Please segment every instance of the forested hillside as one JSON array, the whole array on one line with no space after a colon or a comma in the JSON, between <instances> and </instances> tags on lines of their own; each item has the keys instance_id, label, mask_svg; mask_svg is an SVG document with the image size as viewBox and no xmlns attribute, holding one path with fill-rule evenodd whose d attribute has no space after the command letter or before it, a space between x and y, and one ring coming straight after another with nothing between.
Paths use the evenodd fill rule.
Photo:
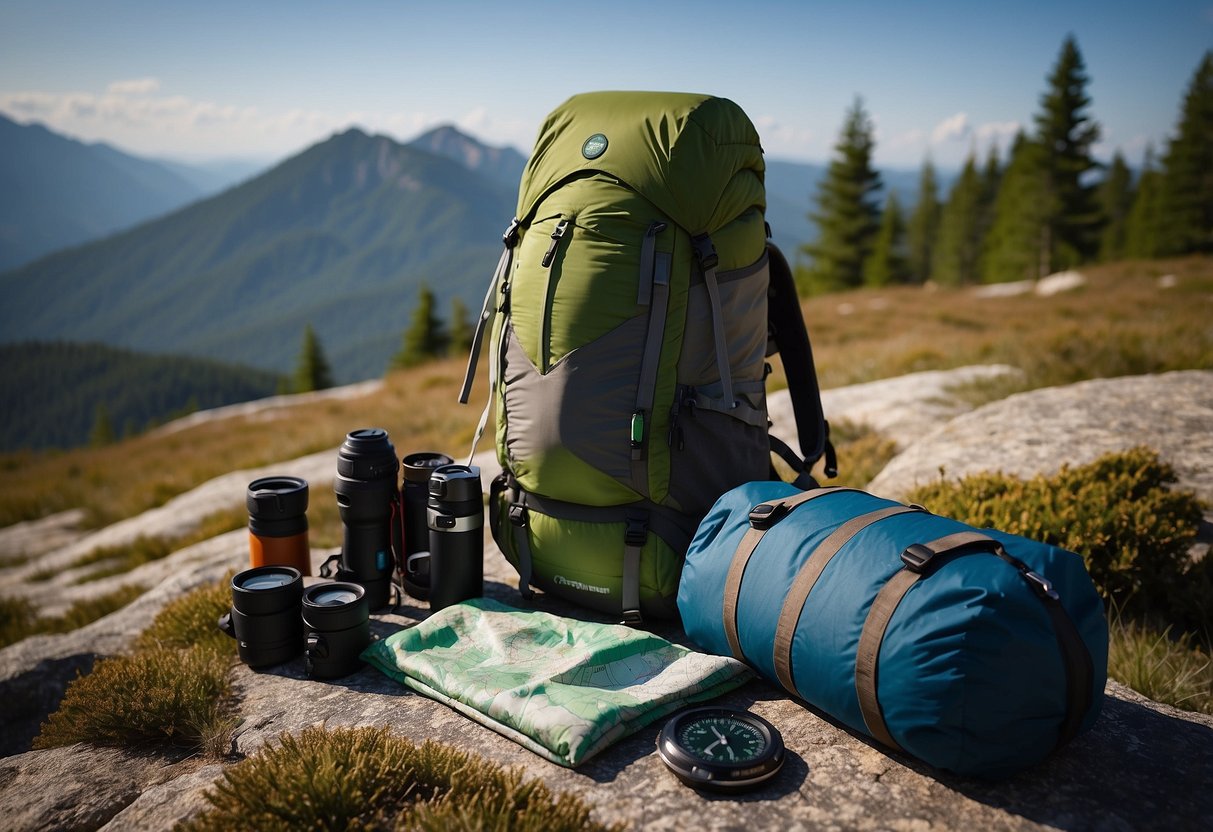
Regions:
<instances>
[{"instance_id":1,"label":"forested hillside","mask_svg":"<svg viewBox=\"0 0 1213 832\"><path fill-rule=\"evenodd\" d=\"M980 157L974 148L958 178L944 196L937 174L929 160L923 166L913 209L904 210L904 194L893 191L873 163L875 127L859 97L848 110L828 169L816 189L810 217L818 232L816 239L801 248L809 263L797 273L803 293L900 283L956 285L1037 279L1053 272L1090 263L1213 252L1213 50L1205 54L1182 97L1175 129L1165 148L1147 150L1135 177L1119 151L1106 166L1093 156L1102 132L1088 88L1090 80L1076 40L1068 38L1048 76L1031 129L1018 133L1005 160L992 148Z\"/></svg>"},{"instance_id":2,"label":"forested hillside","mask_svg":"<svg viewBox=\"0 0 1213 832\"><path fill-rule=\"evenodd\" d=\"M67 448L91 442L102 444L197 409L215 407L275 394L280 379L272 373L189 357L140 354L96 344L30 342L0 346L0 400L6 404L0 411L0 450Z\"/></svg>"}]
</instances>

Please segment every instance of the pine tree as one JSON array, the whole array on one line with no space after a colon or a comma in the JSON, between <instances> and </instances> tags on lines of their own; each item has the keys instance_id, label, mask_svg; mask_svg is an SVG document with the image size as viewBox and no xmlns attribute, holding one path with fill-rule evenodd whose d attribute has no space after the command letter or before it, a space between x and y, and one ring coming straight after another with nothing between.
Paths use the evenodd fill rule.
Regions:
<instances>
[{"instance_id":1,"label":"pine tree","mask_svg":"<svg viewBox=\"0 0 1213 832\"><path fill-rule=\"evenodd\" d=\"M297 393L327 389L333 386L333 381L330 366L324 354L322 346L311 325L309 323L305 328L303 343L297 364L293 376L292 390Z\"/></svg>"},{"instance_id":2,"label":"pine tree","mask_svg":"<svg viewBox=\"0 0 1213 832\"><path fill-rule=\"evenodd\" d=\"M1105 262L1123 259L1126 251L1126 232L1133 201L1132 174L1118 150L1100 187L1098 193L1103 221L1099 251L1099 259Z\"/></svg>"},{"instance_id":3,"label":"pine tree","mask_svg":"<svg viewBox=\"0 0 1213 832\"><path fill-rule=\"evenodd\" d=\"M983 281L988 283L1032 279L1043 276L1049 268L1047 257L1049 249L1047 219L1051 208L1042 174L1041 147L1021 134L1015 138L1008 164L1002 175L993 209L993 220L985 240L983 254L980 261Z\"/></svg>"},{"instance_id":4,"label":"pine tree","mask_svg":"<svg viewBox=\"0 0 1213 832\"><path fill-rule=\"evenodd\" d=\"M404 334L402 347L392 360L392 367L411 367L440 356L445 352L448 342L443 323L434 312L435 300L433 293L425 283L419 287L418 303L414 309L409 327Z\"/></svg>"},{"instance_id":5,"label":"pine tree","mask_svg":"<svg viewBox=\"0 0 1213 832\"><path fill-rule=\"evenodd\" d=\"M982 218L983 182L977 171L975 158L970 153L960 176L954 185L943 209L933 271L934 280L947 285L958 285L978 282L983 233Z\"/></svg>"},{"instance_id":6,"label":"pine tree","mask_svg":"<svg viewBox=\"0 0 1213 832\"><path fill-rule=\"evenodd\" d=\"M937 241L941 212L936 174L930 158L924 162L920 177L918 199L907 223L908 272L912 282L923 283L931 278L934 249Z\"/></svg>"},{"instance_id":7,"label":"pine tree","mask_svg":"<svg viewBox=\"0 0 1213 832\"><path fill-rule=\"evenodd\" d=\"M93 424L90 432L89 443L92 447L101 447L114 443L116 436L108 409L104 403L98 403L95 408Z\"/></svg>"},{"instance_id":8,"label":"pine tree","mask_svg":"<svg viewBox=\"0 0 1213 832\"><path fill-rule=\"evenodd\" d=\"M898 199L895 191L890 191L881 218L881 224L877 234L872 253L864 263L864 281L867 286L879 287L895 283L909 282L909 273L905 248L905 223Z\"/></svg>"},{"instance_id":9,"label":"pine tree","mask_svg":"<svg viewBox=\"0 0 1213 832\"><path fill-rule=\"evenodd\" d=\"M1073 36L1068 36L1064 43L1058 60L1048 79L1049 88L1041 99L1042 109L1035 118L1037 130L1036 140L1042 150L1041 158L1046 192L1049 196L1045 218L1047 271L1075 265L1094 256L1098 247L1099 216L1094 187L1084 181L1085 174L1099 165L1091 156L1092 145L1100 138L1100 126L1085 112L1092 101L1085 91L1088 81L1083 60Z\"/></svg>"},{"instance_id":10,"label":"pine tree","mask_svg":"<svg viewBox=\"0 0 1213 832\"><path fill-rule=\"evenodd\" d=\"M1124 255L1130 258L1150 258L1158 256L1160 251L1160 207L1159 202L1162 175L1155 165L1153 148L1149 145L1145 152L1142 169L1136 188L1132 206L1126 224Z\"/></svg>"},{"instance_id":11,"label":"pine tree","mask_svg":"<svg viewBox=\"0 0 1213 832\"><path fill-rule=\"evenodd\" d=\"M469 352L474 335L474 329L470 323L468 308L462 299L457 296L452 300L449 342L449 351L455 355L464 355Z\"/></svg>"},{"instance_id":12,"label":"pine tree","mask_svg":"<svg viewBox=\"0 0 1213 832\"><path fill-rule=\"evenodd\" d=\"M1159 248L1161 254L1182 254L1192 252L1213 252L1213 51L1206 52L1191 81L1185 97L1176 134L1170 143L1162 161L1163 171L1159 197L1159 211L1161 218Z\"/></svg>"},{"instance_id":13,"label":"pine tree","mask_svg":"<svg viewBox=\"0 0 1213 832\"><path fill-rule=\"evenodd\" d=\"M802 248L811 259L807 275L807 288L812 291L854 287L862 284L864 263L871 253L879 227L879 209L877 193L882 186L879 173L872 167L873 127L860 99L856 98L848 112L825 178L820 184L816 198L816 209L808 217L818 228L818 240Z\"/></svg>"}]
</instances>

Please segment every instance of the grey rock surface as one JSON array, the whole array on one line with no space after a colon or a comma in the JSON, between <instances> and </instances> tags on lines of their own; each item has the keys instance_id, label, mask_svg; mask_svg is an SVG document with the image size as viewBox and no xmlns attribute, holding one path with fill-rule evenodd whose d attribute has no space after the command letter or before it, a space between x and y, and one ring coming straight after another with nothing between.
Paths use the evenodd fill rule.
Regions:
<instances>
[{"instance_id":1,"label":"grey rock surface","mask_svg":"<svg viewBox=\"0 0 1213 832\"><path fill-rule=\"evenodd\" d=\"M1201 499L1213 505L1213 370L1194 370L1155 375L1102 379L1016 394L958 416L907 447L868 485L871 492L898 499L915 486L939 479L941 467L949 480L984 471L999 471L1021 477L1054 472L1063 464L1082 465L1106 453L1141 445L1150 446L1177 470L1180 487L1194 491Z\"/></svg>"},{"instance_id":2,"label":"grey rock surface","mask_svg":"<svg viewBox=\"0 0 1213 832\"><path fill-rule=\"evenodd\" d=\"M822 391L822 407L827 419L835 423L846 421L857 424L865 424L904 448L933 431L940 425L973 407L953 393L954 387L1021 373L1018 369L1005 365L978 365L938 371L927 371ZM795 434L795 420L788 390L773 392L768 398L768 411L772 423L771 432L790 443Z\"/></svg>"},{"instance_id":3,"label":"grey rock surface","mask_svg":"<svg viewBox=\"0 0 1213 832\"><path fill-rule=\"evenodd\" d=\"M762 681L753 681L723 698L724 702L753 710L780 728L789 752L788 763L772 785L748 796L724 797L701 794L684 787L664 767L654 749L659 726L645 728L572 771L556 766L441 704L410 691L370 667L332 683L308 680L300 658L260 672L239 665L235 671L242 718L234 742L239 754L252 754L285 732L297 732L312 725L343 726L383 725L418 742L433 739L475 752L502 765L517 766L557 790L574 793L594 807L599 820L625 820L635 829L997 829L1198 829L1213 813L1213 793L1206 787L1213 772L1213 717L1183 712L1146 700L1113 681L1108 684L1103 712L1094 729L1038 767L1003 783L988 783L953 776L884 750ZM164 759L151 769L139 755L75 747L19 754L0 761L0 807L16 806L31 792L40 792L39 813L13 814L12 830L44 828L48 815L64 828L162 829L205 808L205 788L222 774L219 764L174 769L177 760ZM486 537L486 595L521 606L513 570ZM373 629L380 638L427 616L426 605L409 599L394 613L375 614ZM150 615L151 606L133 606L102 620L99 631L133 634ZM230 536L208 575L214 576L248 557L244 541ZM535 605L550 612L605 620L541 595ZM671 640L686 642L678 628L664 624L653 629ZM182 592L188 581L148 593L161 598ZM68 783L61 779L63 760L76 761Z\"/></svg>"},{"instance_id":4,"label":"grey rock surface","mask_svg":"<svg viewBox=\"0 0 1213 832\"><path fill-rule=\"evenodd\" d=\"M883 749L758 679L729 694L722 701L753 710L779 726L790 754L784 769L770 786L744 797L710 796L687 789L664 768L654 748L659 725L642 729L574 770L561 768L433 700L416 694L369 667L334 683L308 680L301 658L257 673L239 664L235 671L242 721L233 739L239 755L253 754L282 735L317 724L336 726L384 725L417 741L437 739L541 779L554 789L577 794L605 821L626 821L633 829L1100 829L1204 829L1213 813L1213 717L1174 710L1109 681L1101 717L1094 728L1039 766L1005 782L989 783L956 777ZM31 638L0 651L0 811L5 829L164 829L206 808L205 792L228 763L82 746L29 752L30 743L77 671L87 672L97 658L122 652L167 601L248 563L246 532L239 530L174 553L141 577L152 588L129 606L74 633ZM921 426L882 427L904 439L908 449L885 470L892 484L899 460L924 452L932 467L902 466L937 476L938 458L954 442L969 442L963 461L984 451L984 461L1021 459L1020 473L1095 457L1094 445L1153 443L1201 494L1209 485L1213 372L1108 381L1013 397L986 422L994 404L958 417L929 437ZM912 410L940 405L957 375L905 386L880 383L827 411L860 421L878 421L886 408ZM485 592L499 601L522 606L515 573L486 534ZM181 500L178 519L209 510L212 499L240 504L250 471L202 486L211 497ZM375 614L372 628L380 638L429 615L425 604L408 599L396 612ZM605 620L540 594L536 607L560 614ZM6 593L24 592L18 569L1 572ZM333 469L334 452L324 452L314 463L318 480ZM658 634L686 643L677 627L660 624ZM497 468L487 452L483 477L486 484ZM125 525L124 536L141 529L136 517ZM283 464L270 473L303 471ZM314 566L330 553L316 550Z\"/></svg>"}]
</instances>

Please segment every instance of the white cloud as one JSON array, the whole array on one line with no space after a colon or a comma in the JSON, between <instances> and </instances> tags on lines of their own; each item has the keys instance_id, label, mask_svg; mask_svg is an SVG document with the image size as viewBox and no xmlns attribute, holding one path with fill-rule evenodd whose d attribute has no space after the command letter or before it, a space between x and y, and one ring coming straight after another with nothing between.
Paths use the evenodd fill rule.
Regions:
<instances>
[{"instance_id":1,"label":"white cloud","mask_svg":"<svg viewBox=\"0 0 1213 832\"><path fill-rule=\"evenodd\" d=\"M107 93L113 95L128 95L135 96L152 94L160 89L160 83L158 79L149 77L137 79L121 80L110 83L107 88Z\"/></svg>"},{"instance_id":2,"label":"white cloud","mask_svg":"<svg viewBox=\"0 0 1213 832\"><path fill-rule=\"evenodd\" d=\"M894 149L909 148L913 148L921 145L925 137L924 131L918 128L914 128L891 138L887 143L889 147Z\"/></svg>"},{"instance_id":3,"label":"white cloud","mask_svg":"<svg viewBox=\"0 0 1213 832\"><path fill-rule=\"evenodd\" d=\"M771 155L801 157L811 148L815 137L814 131L782 122L770 115L760 115L752 120L759 134L764 151Z\"/></svg>"},{"instance_id":4,"label":"white cloud","mask_svg":"<svg viewBox=\"0 0 1213 832\"><path fill-rule=\"evenodd\" d=\"M933 129L931 135L931 144L939 144L950 141L962 140L968 136L970 131L967 113L959 112L938 123Z\"/></svg>"}]
</instances>

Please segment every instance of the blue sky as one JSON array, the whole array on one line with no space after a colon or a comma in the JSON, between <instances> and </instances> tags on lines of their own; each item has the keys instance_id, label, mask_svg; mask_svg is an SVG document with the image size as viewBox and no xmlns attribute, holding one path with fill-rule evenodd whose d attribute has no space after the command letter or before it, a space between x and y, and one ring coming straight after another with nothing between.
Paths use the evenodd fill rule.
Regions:
<instances>
[{"instance_id":1,"label":"blue sky","mask_svg":"<svg viewBox=\"0 0 1213 832\"><path fill-rule=\"evenodd\" d=\"M39 121L79 139L107 141L134 153L198 160L220 157L280 159L353 124L405 140L439 123L454 123L490 144L512 144L526 153L545 114L573 93L597 89L671 89L718 94L738 102L758 125L768 157L809 161L827 160L849 103L859 94L876 125L876 163L883 167L917 168L928 153L940 167L957 167L973 147L980 152L1030 124L1065 35L1075 35L1090 77L1091 113L1104 129L1098 152L1106 158L1118 147L1135 166L1149 141L1159 148L1174 128L1181 97L1203 53L1213 47L1213 0L982 2L862 2L725 2L669 0L593 2L227 2L3 0L0 4L0 111L21 122Z\"/></svg>"}]
</instances>

